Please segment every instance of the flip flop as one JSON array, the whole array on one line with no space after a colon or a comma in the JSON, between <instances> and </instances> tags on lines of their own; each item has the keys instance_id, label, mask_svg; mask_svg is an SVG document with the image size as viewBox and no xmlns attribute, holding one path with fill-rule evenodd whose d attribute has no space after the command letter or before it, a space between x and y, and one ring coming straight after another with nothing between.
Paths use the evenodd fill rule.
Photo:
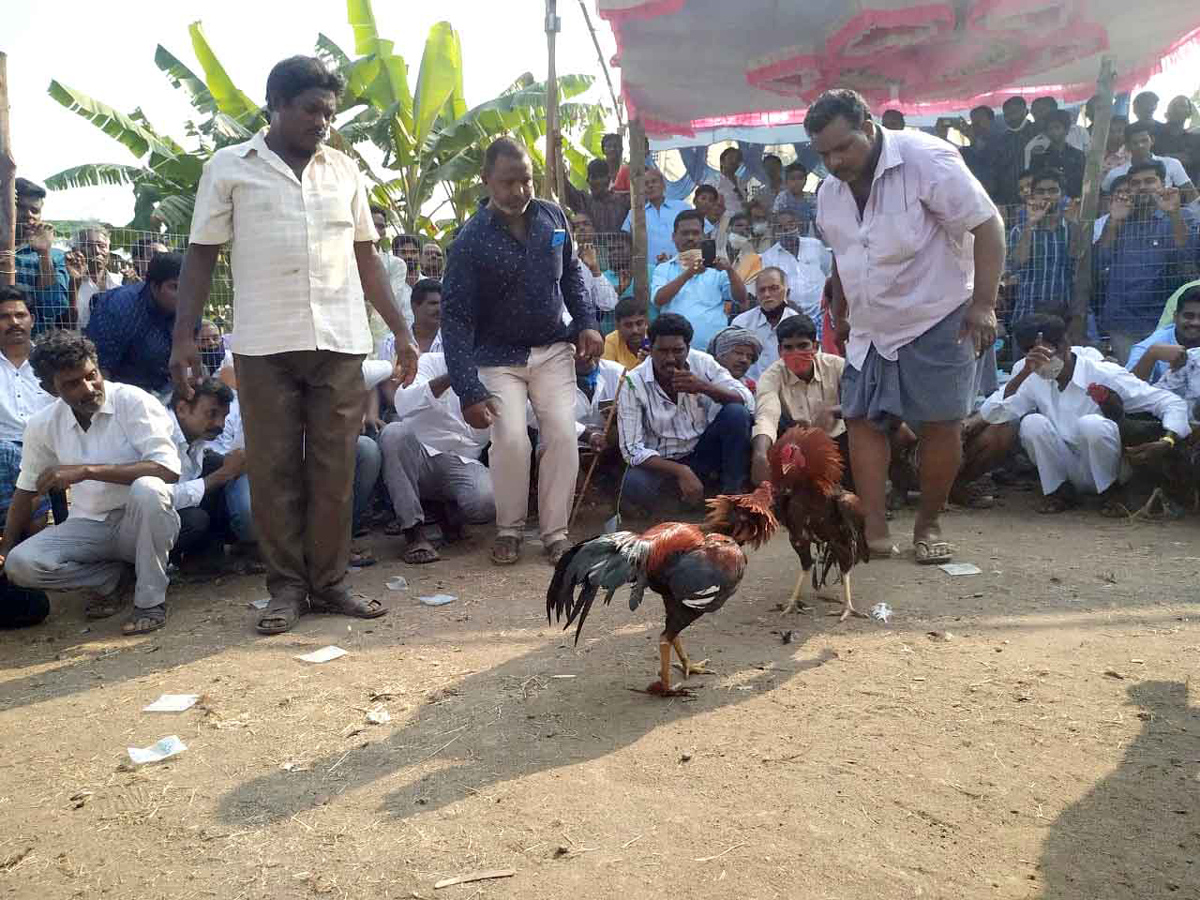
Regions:
<instances>
[{"instance_id":1,"label":"flip flop","mask_svg":"<svg viewBox=\"0 0 1200 900\"><path fill-rule=\"evenodd\" d=\"M440 560L440 556L428 541L424 541L425 546L419 546L415 543L407 547L402 558L405 563L411 565L422 565L436 562Z\"/></svg>"},{"instance_id":2,"label":"flip flop","mask_svg":"<svg viewBox=\"0 0 1200 900\"><path fill-rule=\"evenodd\" d=\"M349 591L340 590L323 598L314 600L310 598L310 604L313 612L345 615L363 619L373 619L386 615L388 611L380 600L350 593Z\"/></svg>"},{"instance_id":3,"label":"flip flop","mask_svg":"<svg viewBox=\"0 0 1200 900\"><path fill-rule=\"evenodd\" d=\"M889 539L885 539L874 541L868 541L868 548L871 554L871 560L882 559L898 558L901 554L898 546Z\"/></svg>"},{"instance_id":4,"label":"flip flop","mask_svg":"<svg viewBox=\"0 0 1200 900\"><path fill-rule=\"evenodd\" d=\"M122 626L122 633L127 636L133 636L151 633L165 626L166 620L166 608L165 603L153 607L145 608L135 608L128 619Z\"/></svg>"},{"instance_id":5,"label":"flip flop","mask_svg":"<svg viewBox=\"0 0 1200 900\"><path fill-rule=\"evenodd\" d=\"M284 633L292 629L298 621L300 614L299 605L296 600L288 598L272 598L268 607L259 617L256 623L256 630L263 634L271 635Z\"/></svg>"},{"instance_id":6,"label":"flip flop","mask_svg":"<svg viewBox=\"0 0 1200 900\"><path fill-rule=\"evenodd\" d=\"M952 545L945 541L936 539L914 541L914 551L918 565L939 565L951 561L953 554Z\"/></svg>"},{"instance_id":7,"label":"flip flop","mask_svg":"<svg viewBox=\"0 0 1200 900\"><path fill-rule=\"evenodd\" d=\"M493 545L490 556L493 563L497 565L512 565L519 561L522 540L518 537L510 535L502 535L497 537Z\"/></svg>"}]
</instances>

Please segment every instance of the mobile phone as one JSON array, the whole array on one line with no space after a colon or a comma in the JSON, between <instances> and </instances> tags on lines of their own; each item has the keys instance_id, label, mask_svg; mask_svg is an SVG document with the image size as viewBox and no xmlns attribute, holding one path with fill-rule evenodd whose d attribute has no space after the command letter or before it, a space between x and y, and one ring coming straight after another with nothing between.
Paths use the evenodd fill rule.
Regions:
<instances>
[{"instance_id":1,"label":"mobile phone","mask_svg":"<svg viewBox=\"0 0 1200 900\"><path fill-rule=\"evenodd\" d=\"M700 248L704 265L707 268L713 267L716 257L716 243L714 239L705 239L700 242Z\"/></svg>"}]
</instances>

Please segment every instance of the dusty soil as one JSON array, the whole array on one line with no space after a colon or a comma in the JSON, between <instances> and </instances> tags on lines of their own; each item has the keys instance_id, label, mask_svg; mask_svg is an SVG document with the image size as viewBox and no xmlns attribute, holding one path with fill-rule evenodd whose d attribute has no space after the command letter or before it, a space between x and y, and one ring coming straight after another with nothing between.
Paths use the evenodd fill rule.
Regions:
<instances>
[{"instance_id":1,"label":"dusty soil","mask_svg":"<svg viewBox=\"0 0 1200 900\"><path fill-rule=\"evenodd\" d=\"M545 622L543 593L550 571L529 547L520 566L498 572L487 562L482 539L418 570L388 561L353 576L356 588L385 596L393 612L375 623L307 617L293 634L263 639L250 630L248 602L264 594L259 579L240 578L173 591L169 628L139 641L120 638L118 622L86 623L78 599L64 599L39 629L0 635L0 895L32 898L401 898L911 898L1194 898L1200 896L1200 697L1188 685L1200 662L1197 522L1129 525L1086 512L1047 519L1032 513L1026 494L1012 494L1004 509L949 517L947 530L983 575L956 578L903 561L875 562L854 572L860 605L886 601L896 611L890 625L775 612L791 588L796 562L784 536L754 556L738 597L684 634L693 657L710 657L719 675L701 678L693 700L660 700L630 691L653 681L661 607L655 600L632 615L622 602L592 614L578 649ZM175 733L188 745L178 758L130 770L124 750ZM200 706L174 716L140 711L162 692L204 694ZM516 876L433 890L442 877L506 867ZM334 642L350 654L325 665L305 665L293 657ZM421 607L416 596L441 590L460 598L442 609ZM392 722L368 725L364 713L382 704ZM410 590L389 593L383 582L402 572ZM391 561L397 548L380 537L376 550Z\"/></svg>"}]
</instances>

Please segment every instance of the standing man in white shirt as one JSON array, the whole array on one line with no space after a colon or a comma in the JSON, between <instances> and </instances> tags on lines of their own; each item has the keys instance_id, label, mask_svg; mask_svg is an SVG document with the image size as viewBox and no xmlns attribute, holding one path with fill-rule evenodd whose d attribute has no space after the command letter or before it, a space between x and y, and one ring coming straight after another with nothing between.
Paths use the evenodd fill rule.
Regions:
<instances>
[{"instance_id":1,"label":"standing man in white shirt","mask_svg":"<svg viewBox=\"0 0 1200 900\"><path fill-rule=\"evenodd\" d=\"M853 90L827 90L808 111L805 126L830 173L819 188L817 226L834 252L832 317L839 336L847 340L841 391L855 485L864 507L867 537L873 551L890 556L894 551L885 517L885 485L891 457L889 437L905 421L919 433L921 443L920 504L913 531L914 553L918 564L946 563L952 556L952 546L941 538L940 515L961 462L961 422L972 409L978 356L996 339L995 301L1004 260L1004 231L999 212L952 145L916 130L890 131L875 126L864 98Z\"/></svg>"},{"instance_id":2,"label":"standing man in white shirt","mask_svg":"<svg viewBox=\"0 0 1200 900\"><path fill-rule=\"evenodd\" d=\"M1156 123L1151 120L1142 120L1125 125L1125 147L1129 155L1129 161L1109 169L1102 182L1102 189L1106 192L1111 192L1115 181L1120 177L1128 175L1134 165L1150 161L1161 162L1165 173L1164 186L1179 188L1181 205L1185 206L1197 199L1197 192L1182 164L1178 159L1168 156L1158 156L1152 153L1157 132Z\"/></svg>"},{"instance_id":3,"label":"standing man in white shirt","mask_svg":"<svg viewBox=\"0 0 1200 900\"><path fill-rule=\"evenodd\" d=\"M1126 413L1150 412L1161 421L1166 435L1162 440L1169 446L1190 434L1187 401L1167 391L1149 385L1117 364L1104 362L1073 352L1066 335L1066 323L1058 316L1038 314L1021 319L1013 329L1018 346L1026 353L1025 364L1004 389L990 396L979 412L986 421L996 424L1019 420L1019 436L1025 450L1038 469L1044 499L1039 513L1059 513L1076 505L1077 492L1104 495L1119 481L1122 465L1122 442L1117 423L1106 417L1093 395L1097 386L1119 395Z\"/></svg>"},{"instance_id":4,"label":"standing man in white shirt","mask_svg":"<svg viewBox=\"0 0 1200 900\"><path fill-rule=\"evenodd\" d=\"M246 438L246 456L255 526L266 568L270 604L258 615L256 628L267 635L291 630L302 613L311 609L373 619L387 612L380 602L352 595L344 583L349 556L355 445L362 426L365 395L361 362L372 349L363 294L396 336L396 377L409 384L416 372L417 349L374 246L379 237L372 222L362 174L353 160L324 144L344 83L316 58L294 56L275 65L265 86L271 125L244 143L219 149L206 165L198 190L186 261L181 278L171 366L174 384L186 387L201 369L193 332L207 298L220 247L229 241L234 290L234 357Z\"/></svg>"},{"instance_id":5,"label":"standing man in white shirt","mask_svg":"<svg viewBox=\"0 0 1200 900\"><path fill-rule=\"evenodd\" d=\"M54 402L54 398L43 389L29 361L32 348L31 335L34 321L28 293L19 286L0 286L0 517L7 514L20 470L25 426L34 414ZM42 497L33 513L33 523L36 528L44 527L49 501Z\"/></svg>"},{"instance_id":6,"label":"standing man in white shirt","mask_svg":"<svg viewBox=\"0 0 1200 900\"><path fill-rule=\"evenodd\" d=\"M473 428L464 419L460 400L453 390L444 356L440 353L425 353L420 358L417 378L411 386L395 393L396 421L386 426L380 436L384 477L397 520L407 543L403 558L408 564L425 564L439 560L426 527L432 525L423 507L437 501L444 509L441 525L444 537L460 535L462 521L480 524L495 520L496 510L491 473L479 460L489 440L489 430Z\"/></svg>"},{"instance_id":7,"label":"standing man in white shirt","mask_svg":"<svg viewBox=\"0 0 1200 900\"><path fill-rule=\"evenodd\" d=\"M127 563L135 564L134 611L122 630L127 635L143 634L162 628L166 620L167 560L179 532L179 518L173 507L173 489L181 469L169 415L155 397L132 385L105 381L99 369L95 347L85 338L60 331L38 343L30 360L44 388L60 398L33 416L26 427L21 470L0 543L0 565L14 585L48 591L90 590L85 612L89 618L106 618L119 612L130 584ZM48 491L72 488L72 505L68 520L28 537L35 498Z\"/></svg>"}]
</instances>

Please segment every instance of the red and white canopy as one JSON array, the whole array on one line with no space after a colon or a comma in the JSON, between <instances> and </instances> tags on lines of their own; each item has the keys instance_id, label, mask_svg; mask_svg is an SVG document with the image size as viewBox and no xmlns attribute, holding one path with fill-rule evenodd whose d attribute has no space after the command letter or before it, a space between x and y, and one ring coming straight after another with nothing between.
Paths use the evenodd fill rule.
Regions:
<instances>
[{"instance_id":1,"label":"red and white canopy","mask_svg":"<svg viewBox=\"0 0 1200 900\"><path fill-rule=\"evenodd\" d=\"M1102 54L1116 58L1119 91L1147 81L1173 55L1200 44L1200 2L1182 0L945 0L597 0L599 14L609 22L616 38L623 93L631 117L638 116L649 135L662 137L727 126L753 127L791 124L802 120L805 107L823 90L834 86L859 89L874 108L893 107L917 115L961 110L983 103L996 106L1013 91L1047 93L1072 102L1092 95Z\"/></svg>"}]
</instances>

